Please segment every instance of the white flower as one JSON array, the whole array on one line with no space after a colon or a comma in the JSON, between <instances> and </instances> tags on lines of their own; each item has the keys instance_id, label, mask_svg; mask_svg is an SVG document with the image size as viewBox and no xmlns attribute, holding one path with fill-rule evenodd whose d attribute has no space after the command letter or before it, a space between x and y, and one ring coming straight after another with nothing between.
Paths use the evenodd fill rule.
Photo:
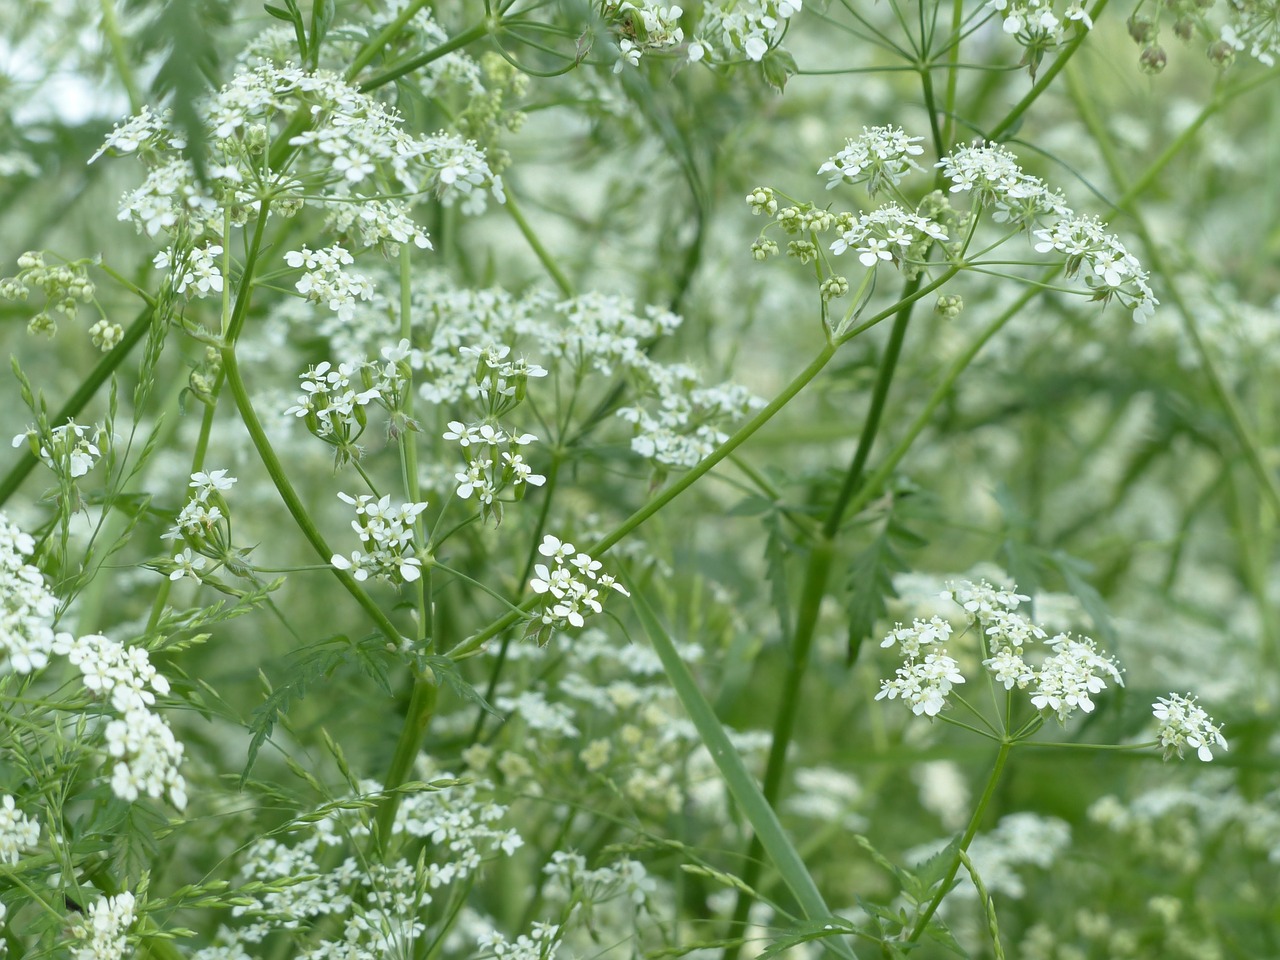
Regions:
<instances>
[{"instance_id":1,"label":"white flower","mask_svg":"<svg viewBox=\"0 0 1280 960\"><path fill-rule=\"evenodd\" d=\"M18 864L24 851L34 848L39 842L40 828L39 821L28 816L16 808L14 798L7 794L0 798L0 863Z\"/></svg>"},{"instance_id":2,"label":"white flower","mask_svg":"<svg viewBox=\"0 0 1280 960\"><path fill-rule=\"evenodd\" d=\"M1184 745L1195 748L1200 761L1208 762L1213 759L1212 747L1216 746L1225 751L1228 747L1220 728L1204 710L1197 705L1194 697L1186 697L1171 693L1168 698L1159 698L1152 706L1154 716L1159 722L1157 733L1164 751L1165 760L1175 754L1181 759Z\"/></svg>"}]
</instances>

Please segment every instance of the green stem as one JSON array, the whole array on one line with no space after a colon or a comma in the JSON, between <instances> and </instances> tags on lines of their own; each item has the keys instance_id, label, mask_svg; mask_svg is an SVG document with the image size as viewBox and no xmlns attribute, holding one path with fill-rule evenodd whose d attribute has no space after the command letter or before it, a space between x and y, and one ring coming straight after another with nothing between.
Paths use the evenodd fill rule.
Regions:
<instances>
[{"instance_id":1,"label":"green stem","mask_svg":"<svg viewBox=\"0 0 1280 960\"><path fill-rule=\"evenodd\" d=\"M939 885L937 893L925 911L921 914L907 939L909 943L919 939L949 890L961 864L960 853L967 851L982 822L988 807L993 797L1012 745L1009 741L1003 741L1001 745L984 792L977 805L946 875Z\"/></svg>"},{"instance_id":2,"label":"green stem","mask_svg":"<svg viewBox=\"0 0 1280 960\"><path fill-rule=\"evenodd\" d=\"M869 408L857 446L841 487L817 539L810 548L791 644L791 652L781 698L774 717L771 743L763 783L763 795L772 806L777 807L786 767L786 759L801 701L801 692L823 599L826 593L834 552L834 544L846 507L862 479L864 469L878 431L888 393L894 377L912 310L913 298L922 281L918 275L907 283L879 368ZM758 837L753 836L746 858L742 877L746 889L740 889L733 917L734 930L747 921L753 896L749 891L757 887L763 863L761 857L763 850Z\"/></svg>"},{"instance_id":3,"label":"green stem","mask_svg":"<svg viewBox=\"0 0 1280 960\"><path fill-rule=\"evenodd\" d=\"M344 79L349 83L383 50L417 12L427 6L430 0L411 0L392 22L388 24L363 46L344 75Z\"/></svg>"},{"instance_id":4,"label":"green stem","mask_svg":"<svg viewBox=\"0 0 1280 960\"><path fill-rule=\"evenodd\" d=\"M1081 25L1077 25L1076 35L1063 49L1023 98L1012 108L1005 118L987 133L986 140L997 140L1006 133L1010 132L1034 102L1038 99L1067 64L1090 33ZM1088 14L1095 24L1110 0L1098 0Z\"/></svg>"},{"instance_id":5,"label":"green stem","mask_svg":"<svg viewBox=\"0 0 1280 960\"><path fill-rule=\"evenodd\" d=\"M84 408L100 387L120 365L131 350L149 330L154 313L150 306L141 311L124 333L120 342L100 360L84 381L50 420L51 424L60 424L75 418ZM38 462L25 445L18 461L0 481L0 507L8 501Z\"/></svg>"},{"instance_id":6,"label":"green stem","mask_svg":"<svg viewBox=\"0 0 1280 960\"><path fill-rule=\"evenodd\" d=\"M799 374L765 407L699 464L681 476L668 488L634 513L592 547L589 552L594 558L601 555L690 487L748 439L814 379L833 357L837 349L835 344L827 343L808 366ZM512 612L496 620L478 633L460 643L449 652L449 657L458 658L474 654L490 639L520 620L520 615ZM528 611L540 600L535 596L527 600L519 609Z\"/></svg>"},{"instance_id":7,"label":"green stem","mask_svg":"<svg viewBox=\"0 0 1280 960\"><path fill-rule=\"evenodd\" d=\"M952 26L948 59L949 65L945 97L945 114L942 149L944 152L949 148L954 131L954 126L959 72L958 68L962 26L963 22L963 0L953 0L952 17Z\"/></svg>"},{"instance_id":8,"label":"green stem","mask_svg":"<svg viewBox=\"0 0 1280 960\"><path fill-rule=\"evenodd\" d=\"M233 349L229 346L222 349L223 369L238 410L257 452L277 491L295 522L322 561L330 564L330 570L346 590L367 613L382 634L398 649L401 642L400 633L377 605L347 571L332 566L330 562L334 555L295 491L265 433L247 392Z\"/></svg>"},{"instance_id":9,"label":"green stem","mask_svg":"<svg viewBox=\"0 0 1280 960\"><path fill-rule=\"evenodd\" d=\"M388 771L383 781L383 790L394 791L384 795L379 803L375 817L376 828L374 838L376 849L380 854L385 851L389 842L401 794L395 790L405 782L421 749L422 740L434 714L439 690L433 674L428 670L415 677L405 722L402 726Z\"/></svg>"},{"instance_id":10,"label":"green stem","mask_svg":"<svg viewBox=\"0 0 1280 960\"><path fill-rule=\"evenodd\" d=\"M111 50L112 60L129 99L131 113L136 114L140 113L144 105L134 76L129 57L121 32L116 12L114 0L101 0L102 27Z\"/></svg>"},{"instance_id":11,"label":"green stem","mask_svg":"<svg viewBox=\"0 0 1280 960\"><path fill-rule=\"evenodd\" d=\"M414 383L410 367L401 399L401 409L406 425L399 438L403 480L408 499L417 504L421 499L416 442L417 434L413 420ZM410 248L407 243L400 246L400 338L412 340L412 296ZM431 578L424 576L418 586L417 605L420 641L430 644L429 617ZM428 543L425 519L420 513L413 521L418 550L426 550Z\"/></svg>"},{"instance_id":12,"label":"green stem","mask_svg":"<svg viewBox=\"0 0 1280 960\"><path fill-rule=\"evenodd\" d=\"M574 297L573 286L549 252L542 243L525 218L516 202L508 185L506 189L506 200L503 206L516 224L522 235L555 283L564 297Z\"/></svg>"},{"instance_id":13,"label":"green stem","mask_svg":"<svg viewBox=\"0 0 1280 960\"><path fill-rule=\"evenodd\" d=\"M360 85L360 91L367 92L392 82L456 50L463 48L497 30L499 22L496 18L487 19L450 39L436 48L371 78Z\"/></svg>"},{"instance_id":14,"label":"green stem","mask_svg":"<svg viewBox=\"0 0 1280 960\"><path fill-rule=\"evenodd\" d=\"M1177 274L1167 264L1142 215L1136 211L1130 211L1133 225L1144 245L1144 259L1152 272L1163 277L1166 285L1164 295L1181 316L1184 330L1194 347L1213 394L1223 409L1262 494L1276 515L1280 517L1280 484L1267 464L1259 444L1245 418L1236 397L1227 385L1200 332L1193 311L1182 296L1175 278ZM1125 171L1113 148L1111 135L1082 91L1076 84L1069 84L1069 89L1080 116L1096 141L1107 148L1101 151L1112 178L1118 187L1125 188ZM1125 191L1126 201L1137 194L1130 188ZM1150 181L1150 177L1143 177L1144 184Z\"/></svg>"}]
</instances>

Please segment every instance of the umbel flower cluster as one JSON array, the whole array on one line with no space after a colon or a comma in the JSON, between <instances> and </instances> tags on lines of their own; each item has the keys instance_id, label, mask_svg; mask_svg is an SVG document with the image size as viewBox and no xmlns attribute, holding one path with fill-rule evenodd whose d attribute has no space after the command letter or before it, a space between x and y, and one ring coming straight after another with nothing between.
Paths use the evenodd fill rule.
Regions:
<instances>
[{"instance_id":1,"label":"umbel flower cluster","mask_svg":"<svg viewBox=\"0 0 1280 960\"><path fill-rule=\"evenodd\" d=\"M601 573L602 564L584 552L577 551L576 546L547 534L537 551L552 564L539 563L534 567L535 576L530 582L531 590L545 599L541 616L530 623L530 632L537 635L540 643L546 643L552 629L584 626L586 616L603 611L601 591L614 590L625 596L631 595L612 575Z\"/></svg>"},{"instance_id":2,"label":"umbel flower cluster","mask_svg":"<svg viewBox=\"0 0 1280 960\"><path fill-rule=\"evenodd\" d=\"M112 760L111 790L119 798L134 802L141 794L157 799L167 794L172 804L181 810L186 804L186 783L178 768L184 751L167 723L154 709L157 695L169 694L168 680L154 668L145 649L127 646L96 633L80 637L54 632L53 621L58 605L39 570L25 561L34 550L34 541L0 514L0 678L9 673L30 677L54 666L53 656L61 656L80 673L79 709L101 720L85 726L85 750L99 750Z\"/></svg>"},{"instance_id":3,"label":"umbel flower cluster","mask_svg":"<svg viewBox=\"0 0 1280 960\"><path fill-rule=\"evenodd\" d=\"M336 359L303 376L303 394L286 412L303 420L313 434L337 447L342 461L359 456L353 440L364 430L370 403L385 406L391 418L392 434L414 427L400 413L411 373L415 398L442 411L446 439L457 444L466 459L462 470L450 473L454 494L484 504L521 499L543 476L529 446L537 437L506 422L527 396L542 388L576 396L608 396L611 380L623 379L631 399L614 414L632 427L631 450L661 470L691 468L728 437L726 428L765 404L738 383L706 383L693 365L655 360L645 346L679 328L681 317L659 307L639 307L625 297L592 292L561 300L539 289L517 296L501 289L460 289L442 274L426 270L412 279L413 340L386 347L397 336L399 303L376 291L370 303L359 303L349 322L333 316L319 320L293 301L282 311L289 322L329 337ZM363 358L381 353L385 363L379 372ZM573 408L590 411L593 402L576 402Z\"/></svg>"},{"instance_id":4,"label":"umbel flower cluster","mask_svg":"<svg viewBox=\"0 0 1280 960\"><path fill-rule=\"evenodd\" d=\"M407 241L426 248L430 240L411 218L407 202L398 198L431 192L447 204L460 202L469 213L484 209L486 192L503 201L502 180L492 172L482 151L474 143L444 132L418 138L403 131L401 119L380 102L330 72L309 73L293 65L262 65L243 69L204 104L203 119L210 156L207 179L203 183L182 151L186 141L167 112L144 110L115 128L93 159L105 152L136 155L148 170L143 184L123 196L118 216L152 237L162 234L199 240L208 235L222 240L227 222L240 226L259 213L268 197L272 213L290 216L309 206L322 209L328 235L350 235L363 246L380 245L390 253ZM174 273L176 290L211 294L222 281L209 265L216 252L210 245L197 255L171 250L163 255ZM306 125L287 136L290 163L269 155L271 145L294 116L306 117Z\"/></svg>"},{"instance_id":5,"label":"umbel flower cluster","mask_svg":"<svg viewBox=\"0 0 1280 960\"><path fill-rule=\"evenodd\" d=\"M1036 253L1060 257L1066 276L1079 279L1091 299L1106 302L1114 299L1133 311L1134 320L1144 321L1157 306L1146 272L1115 235L1109 234L1095 217L1077 215L1066 203L1062 193L1023 171L1012 153L998 144L982 143L957 147L935 165L950 187L913 202L900 186L910 174L924 172L915 159L923 153L920 137L909 137L901 127L869 127L819 167L818 174L828 176L827 190L845 184L861 184L872 198L886 193L891 198L870 212L833 212L810 203L781 206L777 192L767 187L758 187L745 198L754 213L772 218L752 247L754 257L761 261L779 252L779 244L765 234L773 226L789 236L787 253L805 263L816 259L824 264L822 291L824 301L845 295L849 284L822 250L824 234L835 237L825 242L831 258L853 252L863 267L872 270L886 262L910 275L963 261L967 267L983 267L983 256L1018 234L1026 236ZM984 219L1000 230L976 258L969 251ZM964 193L970 199L967 212L955 209L951 200Z\"/></svg>"},{"instance_id":6,"label":"umbel flower cluster","mask_svg":"<svg viewBox=\"0 0 1280 960\"><path fill-rule=\"evenodd\" d=\"M963 580L952 584L941 596L955 604L968 628L976 634L982 657L981 664L1000 688L1027 692L1030 705L1043 717L1052 716L1064 724L1076 711L1090 713L1097 707L1093 699L1111 684L1124 685L1117 661L1103 653L1092 639L1063 632L1052 636L1017 610L1031 599L1012 588L998 588L988 583ZM954 630L950 621L934 615L929 621L916 620L909 626L898 623L880 644L884 648L895 648L903 662L891 678L883 680L876 699L901 699L916 716L942 717L956 688L967 681L959 662L947 649ZM1158 739L1167 759L1189 745L1203 761L1212 760L1211 747L1228 748L1220 730L1193 699L1172 694L1153 703Z\"/></svg>"}]
</instances>

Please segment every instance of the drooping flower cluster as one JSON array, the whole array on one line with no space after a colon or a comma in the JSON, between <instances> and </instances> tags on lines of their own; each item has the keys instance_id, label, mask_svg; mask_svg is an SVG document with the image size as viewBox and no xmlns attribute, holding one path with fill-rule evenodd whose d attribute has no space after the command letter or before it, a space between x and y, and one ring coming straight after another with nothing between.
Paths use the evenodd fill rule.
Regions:
<instances>
[{"instance_id":1,"label":"drooping flower cluster","mask_svg":"<svg viewBox=\"0 0 1280 960\"><path fill-rule=\"evenodd\" d=\"M1003 32L1013 37L1027 51L1024 60L1033 77L1045 53L1061 45L1066 37L1066 30L1072 24L1079 24L1086 30L1091 30L1093 25L1091 18L1084 8L1082 0L1070 0L1065 10L1055 11L1055 0L989 0L987 6L1001 16Z\"/></svg>"},{"instance_id":2,"label":"drooping flower cluster","mask_svg":"<svg viewBox=\"0 0 1280 960\"><path fill-rule=\"evenodd\" d=\"M85 475L93 468L101 455L99 444L102 438L102 429L97 426L85 426L69 420L66 424L52 427L47 438L42 438L38 429L33 426L13 438L12 446L16 448L26 443L34 455L58 474L74 479Z\"/></svg>"},{"instance_id":3,"label":"drooping flower cluster","mask_svg":"<svg viewBox=\"0 0 1280 960\"><path fill-rule=\"evenodd\" d=\"M538 563L534 569L535 575L529 584L535 593L545 597L541 617L535 617L530 624L530 633L536 633L542 643L549 637L551 628L563 629L567 626L583 627L586 616L602 612L601 591L611 589L629 597L629 592L610 575L601 573L602 564L583 552L578 552L573 544L546 534L537 551L553 565Z\"/></svg>"},{"instance_id":4,"label":"drooping flower cluster","mask_svg":"<svg viewBox=\"0 0 1280 960\"><path fill-rule=\"evenodd\" d=\"M356 442L363 433L367 422L366 407L380 397L380 391L375 382L371 365L365 362L342 362L336 368L327 360L300 375L303 392L292 406L284 410L284 415L303 419L309 431L318 438L335 447L335 455L339 464L359 457L360 450Z\"/></svg>"},{"instance_id":5,"label":"drooping flower cluster","mask_svg":"<svg viewBox=\"0 0 1280 960\"><path fill-rule=\"evenodd\" d=\"M1175 754L1181 759L1184 746L1194 748L1201 761L1207 762L1213 759L1212 748L1218 747L1225 751L1228 747L1219 727L1213 720L1196 702L1194 697L1171 693L1168 698L1158 698L1153 705L1153 714L1158 723L1157 733L1166 760Z\"/></svg>"},{"instance_id":6,"label":"drooping flower cluster","mask_svg":"<svg viewBox=\"0 0 1280 960\"><path fill-rule=\"evenodd\" d=\"M716 2L696 5L688 11L674 4L668 6L643 0L600 0L601 15L613 26L618 38L619 56L613 72L640 65L642 55L672 53L683 47L685 61L723 64L744 60L759 62L780 40L788 19L801 9L803 0L742 0L730 3ZM691 39L685 44L685 31L682 22L691 24Z\"/></svg>"},{"instance_id":7,"label":"drooping flower cluster","mask_svg":"<svg viewBox=\"0 0 1280 960\"><path fill-rule=\"evenodd\" d=\"M165 720L152 711L156 694L166 695L170 689L168 681L150 662L147 652L139 646L129 647L99 635L87 635L77 639L68 634L58 634L55 650L80 670L84 687L93 697L107 697L120 716L106 723L105 734L107 753L116 759L111 776L111 789L120 798L134 802L142 793L156 799L167 793L175 808L184 809L187 799L185 779L179 771L184 749Z\"/></svg>"},{"instance_id":8,"label":"drooping flower cluster","mask_svg":"<svg viewBox=\"0 0 1280 960\"><path fill-rule=\"evenodd\" d=\"M414 541L414 525L417 518L429 505L425 502L392 504L388 494L379 498L363 495L354 498L344 493L338 493L339 498L355 507L356 517L350 524L364 546L364 550L356 550L348 557L336 554L331 559L332 566L342 570L350 570L355 579L363 581L372 576L405 582L416 581L421 575L421 564Z\"/></svg>"},{"instance_id":9,"label":"drooping flower cluster","mask_svg":"<svg viewBox=\"0 0 1280 960\"><path fill-rule=\"evenodd\" d=\"M0 864L17 864L23 852L35 847L39 843L40 825L38 820L28 816L21 810L16 808L14 798L7 794L0 798Z\"/></svg>"}]
</instances>

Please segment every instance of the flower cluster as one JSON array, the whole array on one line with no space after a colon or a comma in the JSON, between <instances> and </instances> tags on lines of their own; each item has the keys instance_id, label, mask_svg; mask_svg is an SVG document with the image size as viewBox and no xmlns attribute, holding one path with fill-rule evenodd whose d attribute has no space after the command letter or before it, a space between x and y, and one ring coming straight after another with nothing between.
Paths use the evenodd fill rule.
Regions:
<instances>
[{"instance_id":1,"label":"flower cluster","mask_svg":"<svg viewBox=\"0 0 1280 960\"><path fill-rule=\"evenodd\" d=\"M37 819L29 817L20 810L16 808L14 798L6 794L0 800L0 864L6 863L14 865L18 863L23 852L34 847L39 843L40 825Z\"/></svg>"},{"instance_id":2,"label":"flower cluster","mask_svg":"<svg viewBox=\"0 0 1280 960\"><path fill-rule=\"evenodd\" d=\"M350 523L364 546L364 550L356 550L348 557L335 554L331 559L332 566L342 570L350 570L357 580L366 580L370 575L408 582L418 580L421 574L421 563L414 545L414 525L417 518L428 506L427 502L392 504L388 494L376 499L365 494L355 498L340 492L338 497L355 508L357 518Z\"/></svg>"},{"instance_id":3,"label":"flower cluster","mask_svg":"<svg viewBox=\"0 0 1280 960\"><path fill-rule=\"evenodd\" d=\"M764 406L764 401L741 385L729 383L711 387L697 387L700 378L696 370L683 364L655 365L649 369L646 393L654 397L656 402L643 406L630 406L619 409L616 415L636 428L630 446L634 453L667 467L692 468L729 438L722 425L744 418L751 412Z\"/></svg>"},{"instance_id":4,"label":"flower cluster","mask_svg":"<svg viewBox=\"0 0 1280 960\"><path fill-rule=\"evenodd\" d=\"M457 484L456 495L464 500L473 497L487 509L495 505L495 499L503 489L510 487L516 500L522 499L528 485L541 486L546 482L545 476L535 473L518 449L537 440L533 434L509 434L490 423L468 425L452 420L442 438L457 442L466 450L467 469L454 475ZM499 454L497 450L504 445L508 448Z\"/></svg>"},{"instance_id":5,"label":"flower cluster","mask_svg":"<svg viewBox=\"0 0 1280 960\"><path fill-rule=\"evenodd\" d=\"M447 204L460 200L470 213L483 208L486 189L502 202L502 182L490 168L483 152L474 144L448 132L415 138L404 131L398 114L334 74L262 63L242 70L200 107L210 154L206 183L180 151L183 141L169 113L146 110L115 127L93 159L105 152L137 155L149 169L144 184L123 196L118 215L151 236L184 231L194 238L206 233L222 237L224 213L239 225L260 209L260 195L271 192L273 210L288 216L311 204L330 216L330 233L355 228L365 244L379 243L390 251L405 240L428 247L427 235L413 223L406 205L392 196L433 191ZM308 127L291 135L286 144L294 151L293 162L274 168L263 160L289 116L306 115ZM262 184L263 170L270 170L271 183Z\"/></svg>"},{"instance_id":6,"label":"flower cluster","mask_svg":"<svg viewBox=\"0 0 1280 960\"><path fill-rule=\"evenodd\" d=\"M1063 42L1068 24L1079 23L1086 30L1091 30L1093 25L1091 18L1084 8L1082 0L1071 0L1064 11L1055 11L1055 0L989 0L987 6L1003 18L1003 32L1013 37L1026 51L1025 61L1033 77L1044 53L1057 47Z\"/></svg>"},{"instance_id":7,"label":"flower cluster","mask_svg":"<svg viewBox=\"0 0 1280 960\"><path fill-rule=\"evenodd\" d=\"M627 597L630 593L610 575L600 573L602 564L583 552L578 552L572 543L562 541L551 535L546 535L538 548L539 553L552 563L550 568L544 563L536 564L530 586L534 592L544 597L544 607L540 616L531 621L530 632L538 635L541 642L546 642L552 628L583 627L586 615L602 612L600 589L612 589Z\"/></svg>"},{"instance_id":8,"label":"flower cluster","mask_svg":"<svg viewBox=\"0 0 1280 960\"><path fill-rule=\"evenodd\" d=\"M71 948L70 954L71 960L123 960L128 954L128 932L135 919L135 896L131 893L125 892L109 897L105 897L89 905L87 917L72 926L71 932L80 942Z\"/></svg>"},{"instance_id":9,"label":"flower cluster","mask_svg":"<svg viewBox=\"0 0 1280 960\"><path fill-rule=\"evenodd\" d=\"M644 52L663 52L678 46L684 41L684 32L680 25L684 10L679 5L661 6L641 0L638 4L629 0L603 0L602 11L613 23L621 35L619 41L619 57L614 66L614 72L619 73L627 66L638 66ZM691 52L690 59L697 59Z\"/></svg>"},{"instance_id":10,"label":"flower cluster","mask_svg":"<svg viewBox=\"0 0 1280 960\"><path fill-rule=\"evenodd\" d=\"M902 127L887 126L863 127L863 135L856 139L848 139L844 148L821 165L817 175L829 175L828 190L842 183L851 184L866 182L868 195L874 196L884 190L886 185L897 186L909 172L924 170L912 158L923 154L922 137L908 137Z\"/></svg>"},{"instance_id":11,"label":"flower cluster","mask_svg":"<svg viewBox=\"0 0 1280 960\"><path fill-rule=\"evenodd\" d=\"M24 559L35 551L34 539L0 514L0 670L11 670L20 674L29 674L46 666L54 645L54 635L51 625L58 601L48 589L39 570Z\"/></svg>"},{"instance_id":12,"label":"flower cluster","mask_svg":"<svg viewBox=\"0 0 1280 960\"><path fill-rule=\"evenodd\" d=\"M1013 588L998 588L985 581L975 583L964 580L953 583L940 596L959 607L967 624L978 632L984 656L982 665L1003 689L1028 691L1031 705L1043 715L1053 715L1063 724L1077 710L1088 714L1097 708L1093 698L1113 684L1124 686L1121 670L1114 659L1104 654L1090 638L1062 632L1050 637L1044 629L1017 611L1030 598ZM905 664L896 670L894 679L883 680L877 699L903 699L917 715L937 716L947 705L947 698L954 685L965 682L957 661L948 655L944 645L952 636L952 625L936 615L927 621L915 620L910 626L896 625L880 646L896 647ZM1158 724L1158 740L1167 758L1175 753L1181 758L1184 745L1192 747L1203 761L1211 760L1213 747L1228 748L1220 729L1192 697L1172 694L1153 703L1153 712Z\"/></svg>"},{"instance_id":13,"label":"flower cluster","mask_svg":"<svg viewBox=\"0 0 1280 960\"><path fill-rule=\"evenodd\" d=\"M158 269L170 271L173 291L189 297L203 298L221 294L224 289L224 280L219 264L219 259L223 253L223 246L215 243L208 243L193 248L176 253L173 245L156 254L152 262Z\"/></svg>"},{"instance_id":14,"label":"flower cluster","mask_svg":"<svg viewBox=\"0 0 1280 960\"><path fill-rule=\"evenodd\" d=\"M1200 760L1207 762L1213 759L1212 748L1216 746L1225 751L1228 747L1220 728L1196 702L1194 697L1171 693L1168 698L1158 698L1153 705L1153 714L1158 723L1157 734L1166 759L1175 754L1181 759L1184 745L1195 749Z\"/></svg>"},{"instance_id":15,"label":"flower cluster","mask_svg":"<svg viewBox=\"0 0 1280 960\"><path fill-rule=\"evenodd\" d=\"M47 437L42 437L38 429L31 427L13 438L12 446L16 448L25 443L38 458L58 474L73 479L83 476L91 470L101 455L99 445L102 435L101 427L80 425L69 419L66 424L51 428Z\"/></svg>"},{"instance_id":16,"label":"flower cluster","mask_svg":"<svg viewBox=\"0 0 1280 960\"><path fill-rule=\"evenodd\" d=\"M913 212L903 207L899 185L910 172L923 170L911 157L922 153L918 138L908 137L900 127L870 127L819 168L819 174L829 175L828 190L841 183L867 182L868 193L887 191L899 198L866 213L833 212L810 203L780 208L773 189L758 186L746 199L754 214L767 214L785 233L802 236L788 243L788 253L804 262L820 257L817 234L834 228L837 236L828 249L834 257L852 250L866 269L891 261L911 277L927 266L924 259L936 244L951 258L964 255L978 225L977 214L984 210L992 221L1031 238L1036 253L1055 253L1064 257L1067 276L1080 276L1093 299L1106 302L1115 299L1133 311L1134 320L1144 321L1157 305L1144 270L1116 236L1107 233L1097 218L1076 216L1061 193L1023 170L1012 153L1000 145L982 143L957 147L935 165L950 184L949 195L968 194L972 206L967 218L953 209L947 196L937 191L926 196ZM847 280L819 272L823 296L826 301L847 291ZM762 261L778 251L778 245L762 235L752 245L753 258ZM946 222L962 224L960 240L950 238ZM1012 231L986 249L993 249L1013 236Z\"/></svg>"},{"instance_id":17,"label":"flower cluster","mask_svg":"<svg viewBox=\"0 0 1280 960\"><path fill-rule=\"evenodd\" d=\"M370 300L375 292L367 276L342 269L354 263L353 257L342 247L336 244L328 248L313 251L304 246L301 250L287 252L284 258L290 268L307 270L295 284L296 290L310 301L323 302L344 321L350 321L354 314L356 300Z\"/></svg>"},{"instance_id":18,"label":"flower cluster","mask_svg":"<svg viewBox=\"0 0 1280 960\"><path fill-rule=\"evenodd\" d=\"M358 458L360 450L356 442L363 433L367 422L366 407L382 395L374 380L372 365L365 362L342 362L336 368L327 360L300 375L303 392L292 406L284 410L284 415L303 419L312 434L333 446L339 463Z\"/></svg>"},{"instance_id":19,"label":"flower cluster","mask_svg":"<svg viewBox=\"0 0 1280 960\"><path fill-rule=\"evenodd\" d=\"M881 647L898 646L905 665L896 669L894 678L882 681L880 690L875 699L902 699L915 715L937 716L941 712L954 685L966 682L957 662L949 656L943 644L951 637L951 625L935 616L928 622L917 620L909 627L898 624L882 642Z\"/></svg>"},{"instance_id":20,"label":"flower cluster","mask_svg":"<svg viewBox=\"0 0 1280 960\"><path fill-rule=\"evenodd\" d=\"M676 5L665 6L645 0L600 0L601 13L618 35L619 57L614 68L615 74L628 66L638 66L643 55L675 52L685 42L683 22L691 25L692 37L683 48L686 61L716 64L747 60L759 63L780 40L788 19L801 9L803 0L746 0L730 3L716 2L699 5L689 12Z\"/></svg>"},{"instance_id":21,"label":"flower cluster","mask_svg":"<svg viewBox=\"0 0 1280 960\"><path fill-rule=\"evenodd\" d=\"M19 273L13 277L0 279L0 297L10 300L27 301L32 287L40 288L45 298L45 306L28 323L29 332L51 335L57 330L56 319L50 314L50 310L72 320L76 316L79 303L93 301L95 286L87 275L86 260L53 265L46 263L43 251L27 251L18 258Z\"/></svg>"},{"instance_id":22,"label":"flower cluster","mask_svg":"<svg viewBox=\"0 0 1280 960\"><path fill-rule=\"evenodd\" d=\"M366 811L382 794L378 783L361 781L361 792L300 818L291 843L264 836L247 849L240 871L249 885L257 888L230 911L240 925L220 931L221 946L197 953L198 960L246 956L244 946L263 942L273 931L308 926L324 917L340 919L335 940L322 940L301 956L318 959L332 957L367 960L399 955L426 932L425 911L438 898L447 902L456 895L453 885L468 884L485 861L512 856L524 843L517 830L501 825L508 808L492 800L492 785L487 782L459 783L447 773L433 773L431 787L402 796L391 831L394 842L408 838L414 845L414 860L396 856L396 846L383 864L350 854L338 862L346 845L370 834Z\"/></svg>"},{"instance_id":23,"label":"flower cluster","mask_svg":"<svg viewBox=\"0 0 1280 960\"><path fill-rule=\"evenodd\" d=\"M83 686L94 697L109 697L110 704L121 715L107 723L105 730L107 752L116 759L111 778L112 791L120 798L133 802L141 793L156 799L167 793L175 808L184 809L187 798L185 780L178 769L184 750L166 721L152 710L156 694L166 695L170 688L167 680L151 663L145 650L140 647L128 647L100 635L88 635L76 639L68 634L58 634L55 651L68 657L69 662L80 670Z\"/></svg>"},{"instance_id":24,"label":"flower cluster","mask_svg":"<svg viewBox=\"0 0 1280 960\"><path fill-rule=\"evenodd\" d=\"M837 256L852 248L864 267L872 268L880 261L892 261L899 264L908 259L916 259L923 256L929 244L935 241L945 242L948 238L945 228L926 217L904 210L897 204L891 202L859 216L857 220L849 222L838 239L831 244L831 252Z\"/></svg>"},{"instance_id":25,"label":"flower cluster","mask_svg":"<svg viewBox=\"0 0 1280 960\"><path fill-rule=\"evenodd\" d=\"M1134 309L1135 319L1142 320L1152 313L1156 303L1147 284L1147 275L1138 260L1130 254L1116 236L1106 233L1101 223L1094 217L1064 217L1048 229L1034 231L1040 242L1034 246L1038 252L1059 251L1067 256L1066 270L1067 276L1076 276L1084 266L1084 282L1094 293L1094 299L1105 300L1115 297Z\"/></svg>"},{"instance_id":26,"label":"flower cluster","mask_svg":"<svg viewBox=\"0 0 1280 960\"><path fill-rule=\"evenodd\" d=\"M183 540L188 546L173 558L174 569L169 573L171 581L187 576L200 580L199 571L205 567L205 556L223 563L231 550L231 534L227 503L223 495L237 482L237 478L228 476L226 468L210 471L199 471L191 475L189 486L192 491L190 498L176 518L173 526L161 538L165 540ZM193 548L202 556L193 556Z\"/></svg>"}]
</instances>

